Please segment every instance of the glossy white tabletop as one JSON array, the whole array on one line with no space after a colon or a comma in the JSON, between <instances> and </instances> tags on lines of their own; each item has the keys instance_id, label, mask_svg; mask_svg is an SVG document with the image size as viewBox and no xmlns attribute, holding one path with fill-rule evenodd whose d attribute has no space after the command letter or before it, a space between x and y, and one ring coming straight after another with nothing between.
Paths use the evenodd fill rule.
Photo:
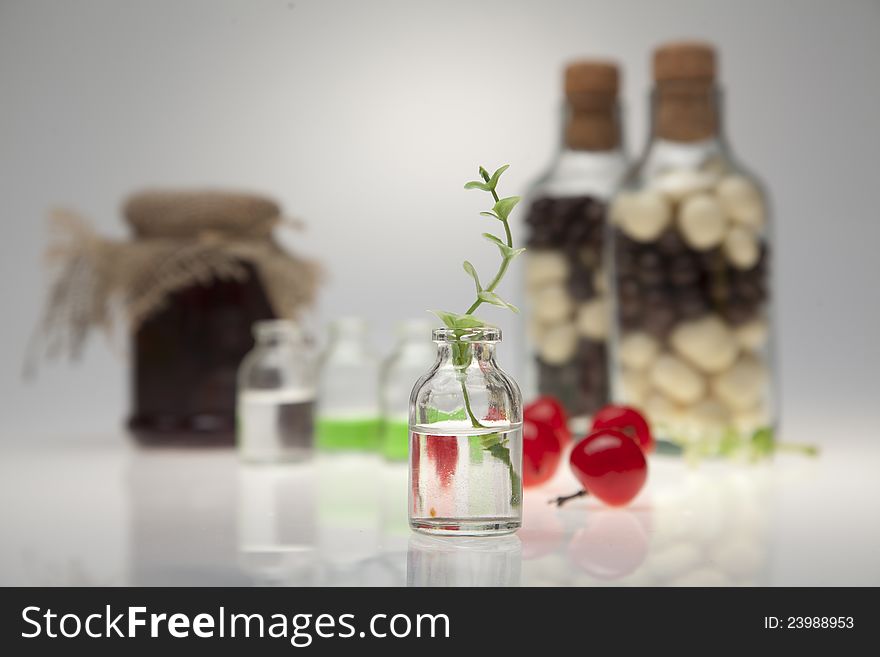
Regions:
<instances>
[{"instance_id":1,"label":"glossy white tabletop","mask_svg":"<svg viewBox=\"0 0 880 657\"><path fill-rule=\"evenodd\" d=\"M0 462L0 584L5 585L704 585L880 585L880 486L878 449L826 448L818 459L791 456L758 466L706 462L694 470L675 458L652 458L648 487L628 509L616 510L582 498L559 510L546 504L551 495L574 490L573 479L564 468L550 486L526 491L524 528L513 536L488 539L442 539L411 534L406 523L406 466L360 455L322 456L309 465L247 466L239 463L234 450L141 450L125 436L110 439L37 447L5 447Z\"/></svg>"}]
</instances>

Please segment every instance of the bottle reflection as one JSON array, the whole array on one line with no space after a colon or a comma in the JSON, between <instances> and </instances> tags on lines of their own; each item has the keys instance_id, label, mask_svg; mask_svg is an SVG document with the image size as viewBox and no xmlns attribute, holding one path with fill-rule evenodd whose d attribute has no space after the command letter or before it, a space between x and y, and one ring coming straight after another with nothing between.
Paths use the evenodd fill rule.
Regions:
<instances>
[{"instance_id":1,"label":"bottle reflection","mask_svg":"<svg viewBox=\"0 0 880 657\"><path fill-rule=\"evenodd\" d=\"M380 523L383 544L387 549L406 551L408 539L411 533L407 511L407 498L408 472L406 463L388 463L382 464L378 472L380 483L379 489L380 513Z\"/></svg>"},{"instance_id":2,"label":"bottle reflection","mask_svg":"<svg viewBox=\"0 0 880 657\"><path fill-rule=\"evenodd\" d=\"M138 586L241 586L247 581L237 569L229 569L236 558L236 537L232 514L236 501L236 462L227 450L161 450L139 449L133 453L128 474L129 502L131 506L131 584Z\"/></svg>"},{"instance_id":3,"label":"bottle reflection","mask_svg":"<svg viewBox=\"0 0 880 657\"><path fill-rule=\"evenodd\" d=\"M242 465L238 469L237 537L240 567L260 585L314 585L320 583L320 572L315 545L317 537L317 525L315 509L315 470L310 464L272 465Z\"/></svg>"},{"instance_id":4,"label":"bottle reflection","mask_svg":"<svg viewBox=\"0 0 880 657\"><path fill-rule=\"evenodd\" d=\"M586 525L574 533L568 545L568 553L570 562L581 571L598 580L616 580L634 573L646 559L649 547L649 540L643 516L649 512L643 510L639 514L623 509L600 509L590 512Z\"/></svg>"},{"instance_id":5,"label":"bottle reflection","mask_svg":"<svg viewBox=\"0 0 880 657\"><path fill-rule=\"evenodd\" d=\"M409 541L407 564L407 587L429 586L433 587L454 586L508 587L520 585L522 550L521 542L516 535L486 538L474 537L440 537L414 534Z\"/></svg>"},{"instance_id":6,"label":"bottle reflection","mask_svg":"<svg viewBox=\"0 0 880 657\"><path fill-rule=\"evenodd\" d=\"M703 463L698 471L684 471L681 462L669 459L652 460L650 494L641 503L624 508L610 508L588 497L560 508L546 502L556 491L544 488L532 490L525 496L524 525L518 536L522 542L523 584L529 586L567 585L586 586L628 585L647 586L759 586L769 584L769 561L768 550L773 471L769 466L744 466L724 463Z\"/></svg>"},{"instance_id":7,"label":"bottle reflection","mask_svg":"<svg viewBox=\"0 0 880 657\"><path fill-rule=\"evenodd\" d=\"M338 453L321 455L316 461L318 479L317 483L318 545L322 560L327 566L322 584L330 586L372 585L382 581L369 561L374 558L380 543L378 489L381 460L375 455Z\"/></svg>"},{"instance_id":8,"label":"bottle reflection","mask_svg":"<svg viewBox=\"0 0 880 657\"><path fill-rule=\"evenodd\" d=\"M770 489L769 483L770 470L765 467L742 468L731 466L705 464L698 472L692 472L676 487L660 492L656 497L655 514L656 528L650 554L645 564L646 571L655 585L686 586L729 586L766 584L768 580L768 536Z\"/></svg>"}]
</instances>

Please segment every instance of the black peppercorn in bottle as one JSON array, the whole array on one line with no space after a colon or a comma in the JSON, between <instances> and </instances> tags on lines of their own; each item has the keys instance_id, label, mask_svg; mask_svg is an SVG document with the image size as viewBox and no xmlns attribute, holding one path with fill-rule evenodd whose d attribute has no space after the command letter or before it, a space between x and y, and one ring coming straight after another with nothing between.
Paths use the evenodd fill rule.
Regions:
<instances>
[{"instance_id":1,"label":"black peppercorn in bottle","mask_svg":"<svg viewBox=\"0 0 880 657\"><path fill-rule=\"evenodd\" d=\"M769 453L773 446L772 370L770 360L769 258L766 201L759 183L734 160L722 135L715 50L703 43L672 43L655 51L652 132L643 158L632 168L612 204L607 235L613 319L611 371L614 399L644 409L657 437L677 443L695 455L745 453L753 456Z\"/></svg>"},{"instance_id":2,"label":"black peppercorn in bottle","mask_svg":"<svg viewBox=\"0 0 880 657\"><path fill-rule=\"evenodd\" d=\"M526 218L527 245L525 275L528 369L525 375L526 396L551 395L563 403L577 431L585 429L589 416L607 402L609 396L605 345L608 327L607 317L606 280L601 272L606 204L627 169L622 147L618 103L619 72L615 64L603 61L577 61L566 66L564 78L565 93L562 146L547 171L534 184L528 194Z\"/></svg>"}]
</instances>

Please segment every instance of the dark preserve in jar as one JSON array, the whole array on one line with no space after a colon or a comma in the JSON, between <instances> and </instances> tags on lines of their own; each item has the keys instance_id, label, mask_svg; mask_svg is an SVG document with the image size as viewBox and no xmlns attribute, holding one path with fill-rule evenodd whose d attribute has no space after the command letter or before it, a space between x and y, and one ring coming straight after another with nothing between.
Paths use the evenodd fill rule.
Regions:
<instances>
[{"instance_id":1,"label":"dark preserve in jar","mask_svg":"<svg viewBox=\"0 0 880 657\"><path fill-rule=\"evenodd\" d=\"M529 368L525 378L526 396L551 395L563 402L577 430L585 429L588 417L608 401L609 389L606 362L606 342L608 331L607 282L603 273L603 244L606 204L627 169L622 147L617 97L619 78L617 66L605 61L580 61L569 64L565 71L565 94L562 146L547 172L533 185L528 194L526 272L526 308Z\"/></svg>"},{"instance_id":2,"label":"dark preserve in jar","mask_svg":"<svg viewBox=\"0 0 880 657\"><path fill-rule=\"evenodd\" d=\"M134 328L132 340L132 411L127 425L140 442L150 444L180 444L229 445L234 444L237 370L243 358L254 346L252 327L256 322L282 317L293 318L299 309L312 301L317 267L282 250L272 239L272 230L280 220L280 209L274 202L257 196L211 192L148 192L133 196L125 207L126 218L137 236L126 248L129 256L143 258L138 269L152 272L130 277L138 281L139 293L141 308L129 311Z\"/></svg>"},{"instance_id":3,"label":"dark preserve in jar","mask_svg":"<svg viewBox=\"0 0 880 657\"><path fill-rule=\"evenodd\" d=\"M133 337L132 390L133 411L128 425L139 441L152 442L233 444L235 432L236 373L241 360L254 346L251 326L258 321L276 317L253 267L249 264L241 263L248 273L244 280L214 280L204 285L199 284L171 294L164 309L143 322Z\"/></svg>"}]
</instances>

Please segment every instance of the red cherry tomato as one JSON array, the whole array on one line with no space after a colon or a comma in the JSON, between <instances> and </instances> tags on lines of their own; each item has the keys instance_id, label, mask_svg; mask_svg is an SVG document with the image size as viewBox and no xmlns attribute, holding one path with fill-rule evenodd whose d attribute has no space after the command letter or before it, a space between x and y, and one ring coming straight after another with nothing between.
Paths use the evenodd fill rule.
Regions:
<instances>
[{"instance_id":1,"label":"red cherry tomato","mask_svg":"<svg viewBox=\"0 0 880 657\"><path fill-rule=\"evenodd\" d=\"M641 491L647 476L647 463L643 452L636 442L617 429L602 429L591 433L574 447L570 456L570 465L575 475L589 494L612 506L621 506L630 502Z\"/></svg>"},{"instance_id":2,"label":"red cherry tomato","mask_svg":"<svg viewBox=\"0 0 880 657\"><path fill-rule=\"evenodd\" d=\"M522 479L524 487L536 486L546 482L555 474L562 456L562 446L558 434L553 427L546 423L525 419L522 427L523 441L523 456Z\"/></svg>"},{"instance_id":3,"label":"red cherry tomato","mask_svg":"<svg viewBox=\"0 0 880 657\"><path fill-rule=\"evenodd\" d=\"M564 408L560 402L553 397L544 395L536 399L524 408L524 418L537 422L548 424L556 431L563 448L571 442L571 434L568 428L568 417Z\"/></svg>"},{"instance_id":4,"label":"red cherry tomato","mask_svg":"<svg viewBox=\"0 0 880 657\"><path fill-rule=\"evenodd\" d=\"M655 443L648 424L640 412L631 407L620 405L606 405L594 415L591 431L609 428L619 430L636 441L647 454L654 450Z\"/></svg>"}]
</instances>

